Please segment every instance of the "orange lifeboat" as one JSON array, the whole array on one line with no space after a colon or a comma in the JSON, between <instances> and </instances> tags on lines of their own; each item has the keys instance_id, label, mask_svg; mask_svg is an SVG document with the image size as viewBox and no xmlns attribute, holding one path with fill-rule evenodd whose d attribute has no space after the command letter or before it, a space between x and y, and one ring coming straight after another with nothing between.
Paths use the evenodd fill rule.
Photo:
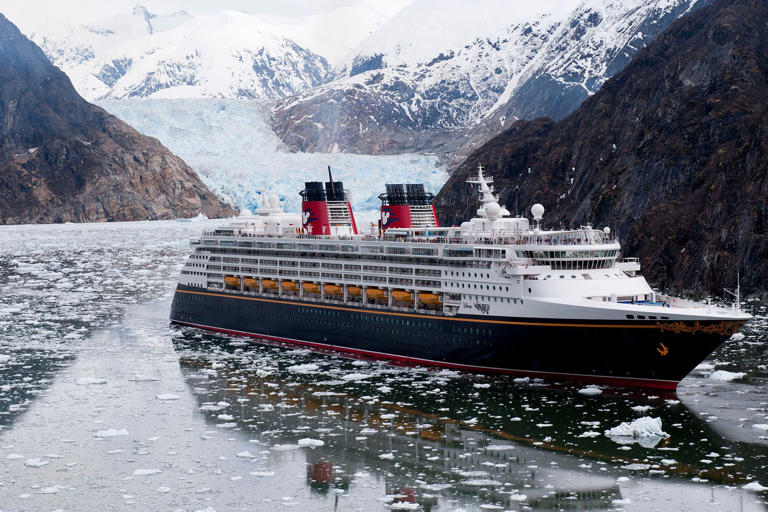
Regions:
<instances>
[{"instance_id":1,"label":"orange lifeboat","mask_svg":"<svg viewBox=\"0 0 768 512\"><path fill-rule=\"evenodd\" d=\"M319 293L320 289L318 285L314 283L312 283L306 282L308 283L303 283L302 287L305 293Z\"/></svg>"},{"instance_id":2,"label":"orange lifeboat","mask_svg":"<svg viewBox=\"0 0 768 512\"><path fill-rule=\"evenodd\" d=\"M357 286L349 286L347 290L349 295L354 296L360 296L362 293L362 288Z\"/></svg>"},{"instance_id":3,"label":"orange lifeboat","mask_svg":"<svg viewBox=\"0 0 768 512\"><path fill-rule=\"evenodd\" d=\"M246 287L253 288L258 288L260 282L256 279L250 278L245 278L244 277L243 282Z\"/></svg>"},{"instance_id":4,"label":"orange lifeboat","mask_svg":"<svg viewBox=\"0 0 768 512\"><path fill-rule=\"evenodd\" d=\"M438 305L441 303L440 298L438 295L430 293L419 293L418 296L419 301L424 304L433 305Z\"/></svg>"},{"instance_id":5,"label":"orange lifeboat","mask_svg":"<svg viewBox=\"0 0 768 512\"><path fill-rule=\"evenodd\" d=\"M369 298L374 299L382 299L386 298L386 292L383 290L376 288L370 288L366 289L366 294Z\"/></svg>"},{"instance_id":6,"label":"orange lifeboat","mask_svg":"<svg viewBox=\"0 0 768 512\"><path fill-rule=\"evenodd\" d=\"M262 285L263 285L265 289L277 289L277 281L269 279L265 279L262 281Z\"/></svg>"},{"instance_id":7,"label":"orange lifeboat","mask_svg":"<svg viewBox=\"0 0 768 512\"><path fill-rule=\"evenodd\" d=\"M331 295L338 296L343 294L341 287L334 285L333 285L328 284L324 286L324 290L326 294Z\"/></svg>"},{"instance_id":8,"label":"orange lifeboat","mask_svg":"<svg viewBox=\"0 0 768 512\"><path fill-rule=\"evenodd\" d=\"M413 298L411 293L410 292L402 291L393 291L392 294L393 299L400 302L413 302Z\"/></svg>"},{"instance_id":9,"label":"orange lifeboat","mask_svg":"<svg viewBox=\"0 0 768 512\"><path fill-rule=\"evenodd\" d=\"M281 283L281 287L286 291L296 291L298 290L298 286L296 282L292 281L282 281Z\"/></svg>"},{"instance_id":10,"label":"orange lifeboat","mask_svg":"<svg viewBox=\"0 0 768 512\"><path fill-rule=\"evenodd\" d=\"M240 286L240 280L236 277L230 276L226 276L225 278L225 282L227 286L235 287L239 288Z\"/></svg>"}]
</instances>

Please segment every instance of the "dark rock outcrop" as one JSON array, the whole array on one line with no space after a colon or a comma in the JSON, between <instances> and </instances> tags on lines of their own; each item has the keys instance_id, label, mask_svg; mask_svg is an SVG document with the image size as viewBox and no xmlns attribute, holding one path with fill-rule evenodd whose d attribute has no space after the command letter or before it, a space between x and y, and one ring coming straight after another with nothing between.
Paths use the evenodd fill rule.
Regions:
<instances>
[{"instance_id":1,"label":"dark rock outcrop","mask_svg":"<svg viewBox=\"0 0 768 512\"><path fill-rule=\"evenodd\" d=\"M86 102L75 91L66 75L51 64L40 49L20 33L16 27L0 14L0 224L79 221L115 221L190 217L202 212L209 217L229 216L235 212L207 189L192 169L153 138L145 136L102 109Z\"/></svg>"},{"instance_id":2,"label":"dark rock outcrop","mask_svg":"<svg viewBox=\"0 0 768 512\"><path fill-rule=\"evenodd\" d=\"M577 226L587 222L617 229L627 255L639 256L649 279L660 287L699 293L721 293L722 287L733 287L739 270L745 292L766 292L768 283L768 3L748 0L717 1L678 20L570 116L557 123L547 119L519 122L474 152L459 168L438 195L437 203L442 222L455 222L470 217L477 204L474 195L463 182L480 163L494 176L503 201L513 209L517 193L520 206L540 202L550 209L545 219L551 225Z\"/></svg>"}]
</instances>

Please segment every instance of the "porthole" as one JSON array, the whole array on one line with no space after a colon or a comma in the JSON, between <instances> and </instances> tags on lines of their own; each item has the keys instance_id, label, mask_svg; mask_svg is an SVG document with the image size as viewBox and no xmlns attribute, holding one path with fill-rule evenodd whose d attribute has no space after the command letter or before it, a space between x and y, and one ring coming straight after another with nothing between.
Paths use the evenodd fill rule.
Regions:
<instances>
[{"instance_id":1,"label":"porthole","mask_svg":"<svg viewBox=\"0 0 768 512\"><path fill-rule=\"evenodd\" d=\"M628 314L626 316L627 319L634 319L634 315Z\"/></svg>"},{"instance_id":2,"label":"porthole","mask_svg":"<svg viewBox=\"0 0 768 512\"><path fill-rule=\"evenodd\" d=\"M645 319L645 316L643 315L637 315L637 319Z\"/></svg>"}]
</instances>

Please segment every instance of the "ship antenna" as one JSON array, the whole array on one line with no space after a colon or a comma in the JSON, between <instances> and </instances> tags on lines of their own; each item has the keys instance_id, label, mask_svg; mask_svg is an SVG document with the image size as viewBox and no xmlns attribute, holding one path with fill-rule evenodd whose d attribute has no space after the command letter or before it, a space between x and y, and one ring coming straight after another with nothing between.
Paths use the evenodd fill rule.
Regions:
<instances>
[{"instance_id":1,"label":"ship antenna","mask_svg":"<svg viewBox=\"0 0 768 512\"><path fill-rule=\"evenodd\" d=\"M333 180L331 170L331 166L329 165L328 164L329 182L331 183L331 187L333 187Z\"/></svg>"},{"instance_id":2,"label":"ship antenna","mask_svg":"<svg viewBox=\"0 0 768 512\"><path fill-rule=\"evenodd\" d=\"M733 291L724 287L724 291L733 296L735 301L732 308L738 311L740 310L740 274L737 270L737 288Z\"/></svg>"}]
</instances>

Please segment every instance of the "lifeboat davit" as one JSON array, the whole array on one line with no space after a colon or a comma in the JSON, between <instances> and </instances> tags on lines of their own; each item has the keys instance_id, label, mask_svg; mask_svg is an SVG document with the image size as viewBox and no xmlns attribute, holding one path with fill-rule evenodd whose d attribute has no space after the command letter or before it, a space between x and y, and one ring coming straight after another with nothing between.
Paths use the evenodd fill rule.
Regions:
<instances>
[{"instance_id":1,"label":"lifeboat davit","mask_svg":"<svg viewBox=\"0 0 768 512\"><path fill-rule=\"evenodd\" d=\"M246 287L253 288L258 288L260 282L256 279L250 278L245 278L244 277L243 282Z\"/></svg>"},{"instance_id":2,"label":"lifeboat davit","mask_svg":"<svg viewBox=\"0 0 768 512\"><path fill-rule=\"evenodd\" d=\"M366 294L369 298L374 299L382 299L386 298L386 294L387 295L385 291L377 288L369 288L367 289L366 290Z\"/></svg>"},{"instance_id":3,"label":"lifeboat davit","mask_svg":"<svg viewBox=\"0 0 768 512\"><path fill-rule=\"evenodd\" d=\"M324 290L326 294L336 296L343 295L343 292L340 286L327 284L329 285L324 285Z\"/></svg>"},{"instance_id":4,"label":"lifeboat davit","mask_svg":"<svg viewBox=\"0 0 768 512\"><path fill-rule=\"evenodd\" d=\"M262 284L265 289L277 289L277 281L268 279L262 280Z\"/></svg>"},{"instance_id":5,"label":"lifeboat davit","mask_svg":"<svg viewBox=\"0 0 768 512\"><path fill-rule=\"evenodd\" d=\"M320 289L318 285L314 283L303 283L302 287L305 293L319 293Z\"/></svg>"},{"instance_id":6,"label":"lifeboat davit","mask_svg":"<svg viewBox=\"0 0 768 512\"><path fill-rule=\"evenodd\" d=\"M298 290L298 286L296 282L292 281L282 281L281 283L281 287L286 291L296 291Z\"/></svg>"},{"instance_id":7,"label":"lifeboat davit","mask_svg":"<svg viewBox=\"0 0 768 512\"><path fill-rule=\"evenodd\" d=\"M347 290L349 295L352 296L360 296L362 293L362 288L357 286L349 286Z\"/></svg>"}]
</instances>

